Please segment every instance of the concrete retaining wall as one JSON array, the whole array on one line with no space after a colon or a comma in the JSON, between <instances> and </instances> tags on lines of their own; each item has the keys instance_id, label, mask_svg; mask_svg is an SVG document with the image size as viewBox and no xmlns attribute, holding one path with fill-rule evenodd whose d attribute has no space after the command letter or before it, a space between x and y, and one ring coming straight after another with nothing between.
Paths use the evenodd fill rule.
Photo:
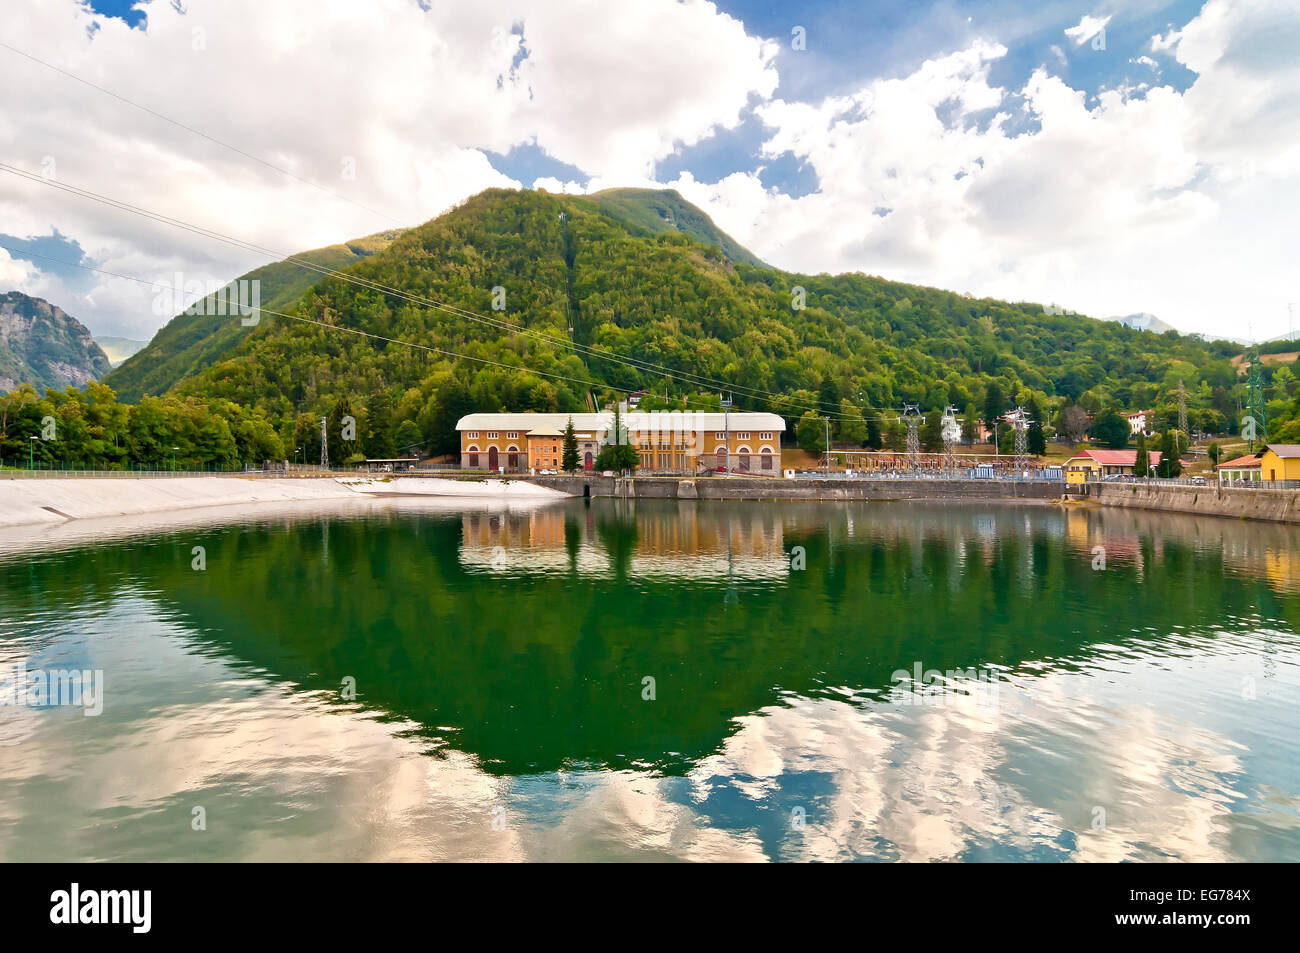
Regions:
<instances>
[{"instance_id":1,"label":"concrete retaining wall","mask_svg":"<svg viewBox=\"0 0 1300 953\"><path fill-rule=\"evenodd\" d=\"M534 482L577 496L656 499L755 500L915 500L921 499L1022 500L1054 500L1063 494L1063 484L1046 482L909 480L705 478L693 480L664 477L613 478L600 476L531 477Z\"/></svg>"},{"instance_id":2,"label":"concrete retaining wall","mask_svg":"<svg viewBox=\"0 0 1300 953\"><path fill-rule=\"evenodd\" d=\"M229 477L42 479L0 479L0 527L42 523L57 524L68 520L124 516L204 507L255 503L357 498L357 494L333 480L245 478Z\"/></svg>"},{"instance_id":3,"label":"concrete retaining wall","mask_svg":"<svg viewBox=\"0 0 1300 953\"><path fill-rule=\"evenodd\" d=\"M1086 497L1103 505L1288 523L1300 523L1300 490L1281 490L1222 488L1215 485L1195 486L1150 484L1086 483Z\"/></svg>"}]
</instances>

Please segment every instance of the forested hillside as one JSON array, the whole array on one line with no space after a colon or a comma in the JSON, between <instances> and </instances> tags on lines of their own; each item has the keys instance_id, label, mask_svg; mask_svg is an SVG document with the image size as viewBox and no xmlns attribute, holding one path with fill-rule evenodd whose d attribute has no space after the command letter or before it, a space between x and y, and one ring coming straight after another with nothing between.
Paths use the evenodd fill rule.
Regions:
<instances>
[{"instance_id":1,"label":"forested hillside","mask_svg":"<svg viewBox=\"0 0 1300 953\"><path fill-rule=\"evenodd\" d=\"M319 417L357 416L361 438L347 452L383 456L409 445L437 453L453 448L455 419L470 410L581 410L590 388L599 399L640 388L654 391L642 406L714 407L724 381L741 409L776 409L794 423L808 411L830 414L839 438L876 444L905 401L930 414L951 402L969 417L984 417L1023 401L1050 430L1063 408L1075 406L1099 420L1115 410L1154 409L1159 430L1173 425L1179 381L1185 386L1191 428L1232 433L1240 416L1237 346L1172 332L1157 334L1070 314L1047 314L1041 304L978 299L864 275L796 275L765 267L674 193L623 189L588 197L489 189L423 226L388 236L381 251L347 266L344 277L325 278L286 262L258 271L281 278L274 295L263 288L263 306L307 321L265 314L257 327L243 327L235 317L181 316L105 381L126 397L166 390L170 407L237 408L231 428L250 435L230 452L315 459ZM1299 416L1289 369L1269 367L1271 415L1283 428L1288 415Z\"/></svg>"},{"instance_id":2,"label":"forested hillside","mask_svg":"<svg viewBox=\"0 0 1300 953\"><path fill-rule=\"evenodd\" d=\"M111 384L122 400L136 402L143 394L159 394L168 390L175 382L200 370L238 346L242 338L240 322L218 320L205 313L188 314L180 313L158 332L145 348L139 350L113 370ZM293 305L322 276L319 271L286 262L277 262L251 271L235 280L256 280L260 282L261 304L268 309L279 310ZM391 230L345 243L300 253L293 257L327 269L342 269L384 249L401 230ZM205 304L196 311L212 312Z\"/></svg>"}]
</instances>

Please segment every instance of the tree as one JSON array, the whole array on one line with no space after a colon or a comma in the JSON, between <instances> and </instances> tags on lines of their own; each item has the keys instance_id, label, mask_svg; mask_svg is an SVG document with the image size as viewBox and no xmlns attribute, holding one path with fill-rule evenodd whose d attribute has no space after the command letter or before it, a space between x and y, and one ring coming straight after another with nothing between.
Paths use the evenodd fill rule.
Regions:
<instances>
[{"instance_id":1,"label":"tree","mask_svg":"<svg viewBox=\"0 0 1300 953\"><path fill-rule=\"evenodd\" d=\"M1043 456L1047 450L1045 433L1043 427L1044 410L1039 402L1031 396L1027 404L1027 408L1031 421L1027 434L1027 453L1036 456Z\"/></svg>"},{"instance_id":2,"label":"tree","mask_svg":"<svg viewBox=\"0 0 1300 953\"><path fill-rule=\"evenodd\" d=\"M1086 439L1093 422L1092 418L1080 406L1071 404L1063 408L1057 416L1057 431L1065 435L1071 443L1076 445Z\"/></svg>"},{"instance_id":3,"label":"tree","mask_svg":"<svg viewBox=\"0 0 1300 953\"><path fill-rule=\"evenodd\" d=\"M565 427L562 446L561 468L567 472L572 473L580 467L578 444L572 417L570 416Z\"/></svg>"},{"instance_id":4,"label":"tree","mask_svg":"<svg viewBox=\"0 0 1300 953\"><path fill-rule=\"evenodd\" d=\"M1139 432L1137 439L1137 446L1134 470L1135 475L1140 478L1146 478L1149 476L1150 464L1145 435Z\"/></svg>"},{"instance_id":5,"label":"tree","mask_svg":"<svg viewBox=\"0 0 1300 953\"><path fill-rule=\"evenodd\" d=\"M1158 475L1163 478L1177 478L1181 473L1182 468L1179 458L1179 441L1176 430L1171 429L1164 432L1161 444L1162 457L1157 470Z\"/></svg>"},{"instance_id":6,"label":"tree","mask_svg":"<svg viewBox=\"0 0 1300 953\"><path fill-rule=\"evenodd\" d=\"M612 430L613 443L607 443L600 451L594 464L596 469L619 472L635 470L639 465L640 456L635 447L625 442L626 434L621 422L621 412L616 401Z\"/></svg>"},{"instance_id":7,"label":"tree","mask_svg":"<svg viewBox=\"0 0 1300 953\"><path fill-rule=\"evenodd\" d=\"M366 454L371 458L386 459L394 458L397 454L395 443L392 399L386 391L381 391L370 398L367 406L366 425L366 432L364 445Z\"/></svg>"},{"instance_id":8,"label":"tree","mask_svg":"<svg viewBox=\"0 0 1300 953\"><path fill-rule=\"evenodd\" d=\"M632 470L639 466L640 458L634 447L627 444L606 444L601 450L596 459L594 465L595 469L603 471L607 470L617 472Z\"/></svg>"},{"instance_id":9,"label":"tree","mask_svg":"<svg viewBox=\"0 0 1300 953\"><path fill-rule=\"evenodd\" d=\"M967 404L964 412L962 424L962 439L968 445L973 445L979 437L979 419L976 405L972 402Z\"/></svg>"},{"instance_id":10,"label":"tree","mask_svg":"<svg viewBox=\"0 0 1300 953\"><path fill-rule=\"evenodd\" d=\"M1123 449L1127 447L1131 432L1131 428L1126 418L1112 408L1108 408L1099 415L1091 428L1094 437L1099 440L1109 449Z\"/></svg>"},{"instance_id":11,"label":"tree","mask_svg":"<svg viewBox=\"0 0 1300 953\"><path fill-rule=\"evenodd\" d=\"M873 450L881 450L884 444L879 418L874 414L866 418L867 437L866 437L865 446Z\"/></svg>"},{"instance_id":12,"label":"tree","mask_svg":"<svg viewBox=\"0 0 1300 953\"><path fill-rule=\"evenodd\" d=\"M796 425L795 431L796 441L799 447L807 453L817 455L826 451L825 432L826 425L823 419L812 411L807 411L800 418Z\"/></svg>"},{"instance_id":13,"label":"tree","mask_svg":"<svg viewBox=\"0 0 1300 953\"><path fill-rule=\"evenodd\" d=\"M422 449L423 440L418 425L412 420L401 421L397 428L395 438L396 456L410 456L419 453Z\"/></svg>"},{"instance_id":14,"label":"tree","mask_svg":"<svg viewBox=\"0 0 1300 953\"><path fill-rule=\"evenodd\" d=\"M984 419L988 428L992 430L997 422L1007 410L1005 397L1000 385L995 379L988 383L985 394Z\"/></svg>"},{"instance_id":15,"label":"tree","mask_svg":"<svg viewBox=\"0 0 1300 953\"><path fill-rule=\"evenodd\" d=\"M1216 442L1211 442L1207 449L1207 454L1211 463L1216 466L1219 464L1222 454L1222 447Z\"/></svg>"},{"instance_id":16,"label":"tree","mask_svg":"<svg viewBox=\"0 0 1300 953\"><path fill-rule=\"evenodd\" d=\"M822 380L819 396L820 410L826 414L832 413L840 405L841 399L841 392L839 386L834 377L827 373Z\"/></svg>"},{"instance_id":17,"label":"tree","mask_svg":"<svg viewBox=\"0 0 1300 953\"><path fill-rule=\"evenodd\" d=\"M899 418L894 418L886 422L885 431L885 445L888 450L898 452L906 449L907 433L907 426Z\"/></svg>"},{"instance_id":18,"label":"tree","mask_svg":"<svg viewBox=\"0 0 1300 953\"><path fill-rule=\"evenodd\" d=\"M331 466L338 466L358 454L358 447L355 420L348 397L344 395L337 399L327 418L326 431L328 443L328 455Z\"/></svg>"},{"instance_id":19,"label":"tree","mask_svg":"<svg viewBox=\"0 0 1300 953\"><path fill-rule=\"evenodd\" d=\"M862 446L867 442L868 430L867 424L863 417L861 410L844 398L840 404L841 418L838 425L838 434L841 441L856 446Z\"/></svg>"},{"instance_id":20,"label":"tree","mask_svg":"<svg viewBox=\"0 0 1300 953\"><path fill-rule=\"evenodd\" d=\"M929 452L938 452L944 449L942 430L942 412L936 409L931 411L926 417L920 431L920 436L923 449Z\"/></svg>"}]
</instances>

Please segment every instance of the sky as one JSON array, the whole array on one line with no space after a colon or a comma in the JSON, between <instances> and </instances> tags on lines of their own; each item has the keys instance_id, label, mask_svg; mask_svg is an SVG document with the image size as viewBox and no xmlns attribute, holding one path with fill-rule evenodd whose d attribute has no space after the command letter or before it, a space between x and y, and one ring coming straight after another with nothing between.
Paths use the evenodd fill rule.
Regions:
<instances>
[{"instance_id":1,"label":"sky","mask_svg":"<svg viewBox=\"0 0 1300 953\"><path fill-rule=\"evenodd\" d=\"M0 41L0 162L42 176L40 183L0 170L0 246L0 292L15 289L51 300L99 334L146 339L171 316L154 288L112 274L165 283L227 281L271 259L431 218L487 187L534 188L579 193L617 186L673 187L764 261L795 272L860 272L982 296L1039 302L1097 317L1149 312L1185 331L1266 340L1300 324L1300 161L1300 0L988 0L826 0L822 2L627 0L477 0L472 4L411 0L7 0ZM75 186L260 246L252 252L54 189L50 183Z\"/></svg>"}]
</instances>

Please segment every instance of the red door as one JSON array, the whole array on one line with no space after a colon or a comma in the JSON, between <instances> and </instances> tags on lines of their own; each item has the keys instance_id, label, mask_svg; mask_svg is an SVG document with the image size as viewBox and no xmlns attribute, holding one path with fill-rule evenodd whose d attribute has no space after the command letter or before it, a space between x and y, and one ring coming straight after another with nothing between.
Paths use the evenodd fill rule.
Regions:
<instances>
[{"instance_id":1,"label":"red door","mask_svg":"<svg viewBox=\"0 0 1300 953\"><path fill-rule=\"evenodd\" d=\"M584 470L592 470L594 461L592 453L589 451L585 453L584 464Z\"/></svg>"},{"instance_id":2,"label":"red door","mask_svg":"<svg viewBox=\"0 0 1300 953\"><path fill-rule=\"evenodd\" d=\"M498 469L499 457L498 450L496 446L489 447L488 458L488 464L489 470L494 472Z\"/></svg>"}]
</instances>

